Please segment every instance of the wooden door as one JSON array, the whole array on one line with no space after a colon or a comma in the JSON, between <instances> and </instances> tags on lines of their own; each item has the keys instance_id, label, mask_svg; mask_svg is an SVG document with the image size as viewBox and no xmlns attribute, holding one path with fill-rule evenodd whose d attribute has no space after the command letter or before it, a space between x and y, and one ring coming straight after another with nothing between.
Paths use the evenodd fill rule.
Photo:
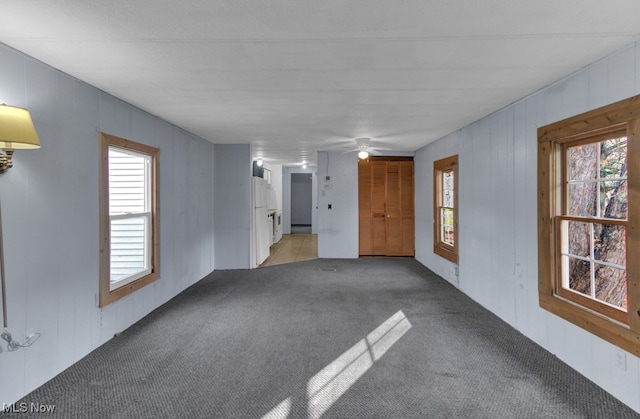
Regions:
<instances>
[{"instance_id":1,"label":"wooden door","mask_svg":"<svg viewBox=\"0 0 640 419\"><path fill-rule=\"evenodd\" d=\"M401 203L401 214L402 222L401 226L403 239L401 255L414 256L415 225L414 198L414 161L406 161L400 163L400 183L401 193L400 197Z\"/></svg>"},{"instance_id":2,"label":"wooden door","mask_svg":"<svg viewBox=\"0 0 640 419\"><path fill-rule=\"evenodd\" d=\"M401 201L400 164L395 162L387 162L386 169L387 180L386 207L386 244L385 255L398 255L402 254L402 214Z\"/></svg>"},{"instance_id":3,"label":"wooden door","mask_svg":"<svg viewBox=\"0 0 640 419\"><path fill-rule=\"evenodd\" d=\"M386 167L385 162L379 162L373 161L371 167L372 200L370 209L372 221L372 250L374 255L379 255L386 254Z\"/></svg>"},{"instance_id":4,"label":"wooden door","mask_svg":"<svg viewBox=\"0 0 640 419\"><path fill-rule=\"evenodd\" d=\"M359 223L360 255L414 256L414 199L413 176L413 160L385 160L381 158L359 161Z\"/></svg>"},{"instance_id":5,"label":"wooden door","mask_svg":"<svg viewBox=\"0 0 640 419\"><path fill-rule=\"evenodd\" d=\"M358 170L358 178L359 182L358 186L359 208L359 255L369 255L373 254L373 228L371 212L372 200L372 167L369 161L359 161Z\"/></svg>"}]
</instances>

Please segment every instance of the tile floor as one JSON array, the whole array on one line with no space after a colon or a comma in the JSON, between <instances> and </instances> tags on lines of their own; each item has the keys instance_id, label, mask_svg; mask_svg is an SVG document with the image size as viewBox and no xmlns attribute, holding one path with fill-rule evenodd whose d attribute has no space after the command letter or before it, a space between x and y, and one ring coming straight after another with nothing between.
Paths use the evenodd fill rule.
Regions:
<instances>
[{"instance_id":1,"label":"tile floor","mask_svg":"<svg viewBox=\"0 0 640 419\"><path fill-rule=\"evenodd\" d=\"M285 234L279 242L271 246L270 251L270 256L259 266L262 267L299 261L317 259L318 255L317 234Z\"/></svg>"}]
</instances>

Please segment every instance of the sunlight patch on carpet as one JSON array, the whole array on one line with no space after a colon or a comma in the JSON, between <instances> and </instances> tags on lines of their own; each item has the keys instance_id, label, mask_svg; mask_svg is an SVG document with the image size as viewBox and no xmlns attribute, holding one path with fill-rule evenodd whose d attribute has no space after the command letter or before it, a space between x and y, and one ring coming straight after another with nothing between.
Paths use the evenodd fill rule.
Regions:
<instances>
[{"instance_id":1,"label":"sunlight patch on carpet","mask_svg":"<svg viewBox=\"0 0 640 419\"><path fill-rule=\"evenodd\" d=\"M404 313L400 310L320 371L308 381L307 387L308 409L308 418L313 419L318 419L350 388L412 327ZM290 413L291 401L289 397L268 413L262 419L286 418Z\"/></svg>"}]
</instances>

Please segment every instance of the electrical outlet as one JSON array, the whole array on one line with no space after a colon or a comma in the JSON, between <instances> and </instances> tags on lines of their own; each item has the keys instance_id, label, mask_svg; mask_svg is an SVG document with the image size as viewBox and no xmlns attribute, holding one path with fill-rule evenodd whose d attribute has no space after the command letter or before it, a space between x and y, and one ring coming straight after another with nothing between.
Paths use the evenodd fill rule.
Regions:
<instances>
[{"instance_id":1,"label":"electrical outlet","mask_svg":"<svg viewBox=\"0 0 640 419\"><path fill-rule=\"evenodd\" d=\"M626 353L620 350L615 350L615 354L614 356L615 360L615 364L617 367L623 371L627 371Z\"/></svg>"}]
</instances>

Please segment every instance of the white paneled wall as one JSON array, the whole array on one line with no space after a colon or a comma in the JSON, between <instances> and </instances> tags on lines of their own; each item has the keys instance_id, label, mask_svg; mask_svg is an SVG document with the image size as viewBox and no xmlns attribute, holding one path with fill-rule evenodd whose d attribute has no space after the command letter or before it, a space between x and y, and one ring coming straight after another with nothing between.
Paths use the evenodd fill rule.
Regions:
<instances>
[{"instance_id":1,"label":"white paneled wall","mask_svg":"<svg viewBox=\"0 0 640 419\"><path fill-rule=\"evenodd\" d=\"M471 297L581 373L640 413L640 378L639 359L558 317L539 308L537 288L537 128L544 125L636 95L640 93L640 45L635 45L598 62L442 139L419 150L416 155L416 259L458 287ZM454 154L459 154L459 278L454 265L433 253L432 169L434 160ZM620 355L626 358L626 370L617 366L615 360Z\"/></svg>"},{"instance_id":2,"label":"white paneled wall","mask_svg":"<svg viewBox=\"0 0 640 419\"><path fill-rule=\"evenodd\" d=\"M358 176L357 153L323 152L318 152L318 170L317 174L318 196L318 254L320 258L357 258L359 254L358 213ZM330 180L326 181L326 176L330 176ZM327 208L331 204L331 209Z\"/></svg>"},{"instance_id":3,"label":"white paneled wall","mask_svg":"<svg viewBox=\"0 0 640 419\"><path fill-rule=\"evenodd\" d=\"M41 333L41 337L33 346L9 353L3 344L0 353L0 403L12 403L42 384L168 300L212 271L214 267L213 205L214 201L213 180L214 145L9 48L0 45L0 102L29 108L42 143L41 150L16 151L14 168L0 176L0 199L2 206L9 329L16 339L22 341L25 330ZM99 245L98 232L98 134L99 130L160 148L160 280L102 309L97 307Z\"/></svg>"},{"instance_id":4,"label":"white paneled wall","mask_svg":"<svg viewBox=\"0 0 640 419\"><path fill-rule=\"evenodd\" d=\"M215 144L215 171L215 196L221 198L215 200L214 212L215 228L215 245L216 269L249 269L251 264L252 234L252 169L251 149L249 144Z\"/></svg>"}]
</instances>

